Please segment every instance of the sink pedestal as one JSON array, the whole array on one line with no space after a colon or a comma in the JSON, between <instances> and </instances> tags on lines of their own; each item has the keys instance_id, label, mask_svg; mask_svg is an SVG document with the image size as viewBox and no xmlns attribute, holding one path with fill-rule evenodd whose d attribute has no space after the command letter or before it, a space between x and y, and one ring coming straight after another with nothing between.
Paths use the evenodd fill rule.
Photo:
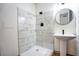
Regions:
<instances>
[{"instance_id":1,"label":"sink pedestal","mask_svg":"<svg viewBox=\"0 0 79 59\"><path fill-rule=\"evenodd\" d=\"M60 56L66 56L66 52L67 48L66 50L67 46L67 40L60 40Z\"/></svg>"},{"instance_id":2,"label":"sink pedestal","mask_svg":"<svg viewBox=\"0 0 79 59\"><path fill-rule=\"evenodd\" d=\"M60 40L60 56L66 56L67 52L66 54L67 50L66 52L67 48L67 41L72 39L77 37L75 36L77 35L69 34L63 34L65 35L59 34L55 34L53 35L57 38L56 39Z\"/></svg>"}]
</instances>

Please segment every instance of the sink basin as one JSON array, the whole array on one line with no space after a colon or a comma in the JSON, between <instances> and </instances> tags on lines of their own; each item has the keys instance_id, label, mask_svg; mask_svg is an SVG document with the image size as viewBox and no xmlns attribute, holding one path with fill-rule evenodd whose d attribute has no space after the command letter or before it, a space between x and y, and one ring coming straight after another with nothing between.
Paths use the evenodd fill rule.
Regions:
<instances>
[{"instance_id":1,"label":"sink basin","mask_svg":"<svg viewBox=\"0 0 79 59\"><path fill-rule=\"evenodd\" d=\"M61 34L54 34L54 38L55 36L56 38L62 40L60 39L65 40L70 40L77 37L75 36L77 35L71 34L63 34L65 35Z\"/></svg>"}]
</instances>

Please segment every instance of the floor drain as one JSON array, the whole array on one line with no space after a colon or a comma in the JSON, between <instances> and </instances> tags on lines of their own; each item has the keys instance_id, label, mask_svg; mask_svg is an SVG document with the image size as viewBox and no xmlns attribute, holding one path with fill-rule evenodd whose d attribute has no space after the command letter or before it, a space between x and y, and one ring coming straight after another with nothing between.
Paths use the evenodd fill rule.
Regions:
<instances>
[{"instance_id":1,"label":"floor drain","mask_svg":"<svg viewBox=\"0 0 79 59\"><path fill-rule=\"evenodd\" d=\"M36 49L36 51L39 51L39 49Z\"/></svg>"}]
</instances>

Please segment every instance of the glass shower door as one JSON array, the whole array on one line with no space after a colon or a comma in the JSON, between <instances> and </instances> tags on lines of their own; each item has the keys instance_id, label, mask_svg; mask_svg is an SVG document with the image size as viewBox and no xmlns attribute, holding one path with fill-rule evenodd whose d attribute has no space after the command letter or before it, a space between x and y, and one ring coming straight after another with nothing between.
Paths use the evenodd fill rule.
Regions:
<instances>
[{"instance_id":1,"label":"glass shower door","mask_svg":"<svg viewBox=\"0 0 79 59\"><path fill-rule=\"evenodd\" d=\"M19 47L18 45L19 49L19 54L22 55L20 54L24 53L28 50L33 46L35 45L35 15L34 15L31 13L27 11L23 10L19 8L17 9L18 23L18 41L19 45L18 43Z\"/></svg>"}]
</instances>

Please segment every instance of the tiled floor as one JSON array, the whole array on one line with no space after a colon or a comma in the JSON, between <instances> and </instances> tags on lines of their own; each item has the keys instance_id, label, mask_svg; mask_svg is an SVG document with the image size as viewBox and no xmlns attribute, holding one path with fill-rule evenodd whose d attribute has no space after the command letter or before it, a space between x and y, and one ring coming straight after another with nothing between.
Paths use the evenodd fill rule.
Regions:
<instances>
[{"instance_id":1,"label":"tiled floor","mask_svg":"<svg viewBox=\"0 0 79 59\"><path fill-rule=\"evenodd\" d=\"M24 53L21 54L21 56L51 56L51 55L53 51L54 50L52 50L38 46L35 46L33 47Z\"/></svg>"}]
</instances>

